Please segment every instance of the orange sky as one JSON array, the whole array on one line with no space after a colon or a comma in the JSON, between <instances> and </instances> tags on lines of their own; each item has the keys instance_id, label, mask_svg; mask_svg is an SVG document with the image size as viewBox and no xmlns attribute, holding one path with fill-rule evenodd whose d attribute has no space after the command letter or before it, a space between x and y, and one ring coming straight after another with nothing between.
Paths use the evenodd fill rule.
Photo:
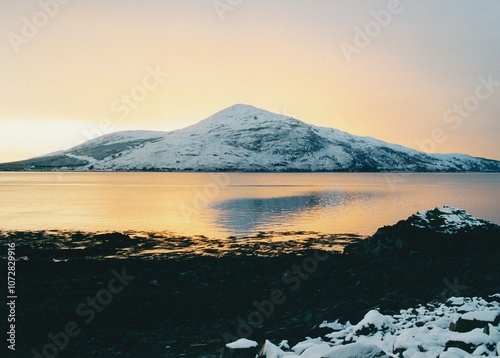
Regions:
<instances>
[{"instance_id":1,"label":"orange sky","mask_svg":"<svg viewBox=\"0 0 500 358\"><path fill-rule=\"evenodd\" d=\"M479 3L467 1L413 1L405 0L342 2L322 0L308 2L301 0L227 0L216 1L186 0L152 1L38 0L0 3L0 162L18 160L73 146L99 134L128 129L168 130L185 127L235 103L243 103L290 115L309 123L337 128L354 134L365 135L419 149L441 152L461 152L500 160L500 1L488 0ZM437 127L441 130L438 137L432 137Z\"/></svg>"}]
</instances>

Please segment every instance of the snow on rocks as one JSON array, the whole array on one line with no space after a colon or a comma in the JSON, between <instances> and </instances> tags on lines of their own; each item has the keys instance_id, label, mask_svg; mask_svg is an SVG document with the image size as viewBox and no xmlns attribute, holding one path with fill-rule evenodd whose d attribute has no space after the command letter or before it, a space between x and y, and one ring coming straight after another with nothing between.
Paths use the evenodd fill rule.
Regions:
<instances>
[{"instance_id":1,"label":"snow on rocks","mask_svg":"<svg viewBox=\"0 0 500 358\"><path fill-rule=\"evenodd\" d=\"M420 228L434 229L437 232L449 234L454 234L460 231L471 229L478 227L484 227L490 224L486 221L473 216L461 208L450 206L443 206L431 210L419 211L410 218L412 226Z\"/></svg>"},{"instance_id":2,"label":"snow on rocks","mask_svg":"<svg viewBox=\"0 0 500 358\"><path fill-rule=\"evenodd\" d=\"M388 331L392 333L396 331L396 328L393 323L394 319L389 316L385 316L381 314L376 310L370 310L365 316L358 324L354 326L351 333L346 337L346 341L356 341L359 336L370 336L382 332L388 332Z\"/></svg>"},{"instance_id":3,"label":"snow on rocks","mask_svg":"<svg viewBox=\"0 0 500 358\"><path fill-rule=\"evenodd\" d=\"M466 332L476 328L484 328L488 326L488 324L498 325L500 322L500 310L491 310L489 311L477 311L469 312L461 316L453 326L453 330L460 332Z\"/></svg>"},{"instance_id":4,"label":"snow on rocks","mask_svg":"<svg viewBox=\"0 0 500 358\"><path fill-rule=\"evenodd\" d=\"M242 338L234 342L226 344L226 346L219 357L224 358L253 358L256 356L258 343L254 341Z\"/></svg>"},{"instance_id":5,"label":"snow on rocks","mask_svg":"<svg viewBox=\"0 0 500 358\"><path fill-rule=\"evenodd\" d=\"M254 341L249 340L244 338L239 339L239 340L232 343L226 344L226 347L233 349L243 349L257 347L258 345L258 343Z\"/></svg>"},{"instance_id":6,"label":"snow on rocks","mask_svg":"<svg viewBox=\"0 0 500 358\"><path fill-rule=\"evenodd\" d=\"M328 358L340 358L363 357L370 358L381 357L385 357L387 356L378 346L374 345L366 345L357 343L334 347L323 357Z\"/></svg>"},{"instance_id":7,"label":"snow on rocks","mask_svg":"<svg viewBox=\"0 0 500 358\"><path fill-rule=\"evenodd\" d=\"M337 322L324 322L321 327L332 329L332 333L316 338L308 338L289 349L284 345L277 346L267 340L261 350L259 356L269 358L298 357L323 358L385 357L403 358L410 357L431 357L450 358L476 356L486 356L491 357L500 355L500 303L495 300L497 296L490 296L489 301L481 298L453 297L444 303L431 303L424 306L402 310L394 316L383 315L375 310L369 311L356 326L349 323L344 324ZM456 324L461 319L482 322L482 326L463 332L456 331Z\"/></svg>"},{"instance_id":8,"label":"snow on rocks","mask_svg":"<svg viewBox=\"0 0 500 358\"><path fill-rule=\"evenodd\" d=\"M394 225L382 227L372 236L365 240L349 245L344 249L344 253L371 256L404 255L435 256L465 253L469 251L473 242L476 251L488 254L499 252L500 246L500 226L495 224L475 217L464 210L453 206L444 206L424 211L419 211L405 220L400 221Z\"/></svg>"}]
</instances>

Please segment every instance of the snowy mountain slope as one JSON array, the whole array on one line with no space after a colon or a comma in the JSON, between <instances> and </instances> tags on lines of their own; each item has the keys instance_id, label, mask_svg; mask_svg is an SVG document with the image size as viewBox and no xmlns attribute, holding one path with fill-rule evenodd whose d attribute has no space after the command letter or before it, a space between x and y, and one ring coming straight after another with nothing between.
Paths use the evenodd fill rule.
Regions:
<instances>
[{"instance_id":1,"label":"snowy mountain slope","mask_svg":"<svg viewBox=\"0 0 500 358\"><path fill-rule=\"evenodd\" d=\"M462 154L430 154L367 137L360 137L331 128L317 127L289 117L272 113L247 105L234 105L192 126L179 130L168 132L134 131L114 133L100 137L68 150L20 162L1 164L0 170L83 170L121 171L136 170L187 171L351 171L421 171L425 172L444 171L500 171L500 161L477 158Z\"/></svg>"}]
</instances>

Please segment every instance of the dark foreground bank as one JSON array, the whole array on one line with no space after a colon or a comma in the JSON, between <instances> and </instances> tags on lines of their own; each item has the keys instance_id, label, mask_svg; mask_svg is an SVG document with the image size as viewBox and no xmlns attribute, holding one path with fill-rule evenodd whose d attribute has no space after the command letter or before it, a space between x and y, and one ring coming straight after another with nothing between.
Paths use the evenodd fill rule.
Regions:
<instances>
[{"instance_id":1,"label":"dark foreground bank","mask_svg":"<svg viewBox=\"0 0 500 358\"><path fill-rule=\"evenodd\" d=\"M371 309L379 308L382 313L392 314L400 309L435 300L444 300L453 295L483 296L497 292L500 285L500 255L498 251L486 250L466 244L462 249L436 256L425 252L406 252L378 255L344 254L296 246L292 253L274 246L274 256L256 256L248 251L240 252L236 249L230 254L219 257L213 256L159 257L147 260L141 257L91 259L82 248L73 250L68 261L53 262L44 250L36 251L17 240L16 255L28 257L16 262L16 352L2 347L7 357L109 357L115 355L126 357L218 357L226 342L243 336L258 341L268 339L276 344L287 338L291 344L301 341L307 336L320 336L323 332L317 326L325 320L358 321ZM4 305L2 319L6 328L8 314ZM65 251L55 247L46 249Z\"/></svg>"}]
</instances>

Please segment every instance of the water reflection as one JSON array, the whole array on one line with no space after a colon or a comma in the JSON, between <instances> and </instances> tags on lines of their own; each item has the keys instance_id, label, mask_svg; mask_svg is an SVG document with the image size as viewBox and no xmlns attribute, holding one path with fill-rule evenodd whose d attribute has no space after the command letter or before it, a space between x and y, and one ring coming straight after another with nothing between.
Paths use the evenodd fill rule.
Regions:
<instances>
[{"instance_id":1,"label":"water reflection","mask_svg":"<svg viewBox=\"0 0 500 358\"><path fill-rule=\"evenodd\" d=\"M205 196L205 200L198 200L199 192L214 180L211 173L23 173L0 173L0 230L79 230L92 232L99 231L166 231L188 236L203 235L213 238L226 238L230 235L242 236L261 231L310 231L326 233L354 233L371 236L380 226L390 225L418 211L444 205L452 205L460 207L477 216L500 224L498 197L500 187L500 174L413 174L401 182L388 182L387 174L331 173L282 173L276 174L262 173L227 173L229 185L220 187L216 195Z\"/></svg>"},{"instance_id":2,"label":"water reflection","mask_svg":"<svg viewBox=\"0 0 500 358\"><path fill-rule=\"evenodd\" d=\"M294 217L299 217L304 215L313 216L323 210L347 205L354 200L362 198L366 199L373 195L366 193L354 193L334 191L326 191L318 192L313 192L293 196L262 198L241 198L228 200L217 203L213 205L217 217L216 221L218 226L237 236L248 235L259 231L274 230L281 227L286 230L286 223L290 223Z\"/></svg>"}]
</instances>

